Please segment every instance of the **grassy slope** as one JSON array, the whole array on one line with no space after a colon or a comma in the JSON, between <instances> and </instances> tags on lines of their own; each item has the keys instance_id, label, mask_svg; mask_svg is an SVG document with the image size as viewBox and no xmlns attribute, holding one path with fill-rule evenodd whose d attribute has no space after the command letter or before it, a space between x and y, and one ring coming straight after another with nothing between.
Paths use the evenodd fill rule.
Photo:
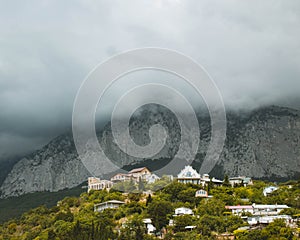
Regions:
<instances>
[{"instance_id":1,"label":"grassy slope","mask_svg":"<svg viewBox=\"0 0 300 240\"><path fill-rule=\"evenodd\" d=\"M71 196L79 196L82 192L87 191L80 186L74 188L70 189L63 190L56 192L38 192L27 194L17 197L13 197L5 199L0 199L0 223L19 216L23 213L33 208L37 207L41 205L45 205L49 207L55 206L60 199L61 201L64 197Z\"/></svg>"}]
</instances>

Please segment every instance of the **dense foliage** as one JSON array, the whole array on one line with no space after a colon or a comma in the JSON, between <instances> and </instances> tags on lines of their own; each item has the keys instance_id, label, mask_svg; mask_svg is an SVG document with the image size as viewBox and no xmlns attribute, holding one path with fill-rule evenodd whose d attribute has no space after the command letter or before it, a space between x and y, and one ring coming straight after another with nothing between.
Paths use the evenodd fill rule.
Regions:
<instances>
[{"instance_id":1,"label":"dense foliage","mask_svg":"<svg viewBox=\"0 0 300 240\"><path fill-rule=\"evenodd\" d=\"M225 205L260 203L269 204L286 204L290 206L284 213L295 217L300 217L300 182L295 181L280 185L279 189L267 197L262 196L263 188L269 184L261 181L255 181L254 185L247 187L237 186L233 188L227 185L220 187L209 186L209 193L214 197L207 199L196 198L195 193L200 187L196 185L186 185L175 182L171 183L161 190L156 191L153 195L138 193L124 194L113 189L109 192L105 190L101 191L92 191L88 193L83 193L78 197L67 197L57 203L57 206L51 207L41 206L24 213L20 218L11 220L0 226L0 239L66 239L79 240L90 239L94 240L121 239L159 239L154 236L147 235L143 218L151 218L157 230L157 234L164 234L164 239L216 239L217 234L230 233L235 235L236 239L298 239L299 229L287 227L283 221L278 220L265 227L249 231L239 228L248 225L241 217L235 216L226 211ZM100 212L94 212L94 204L114 199L127 202L117 209L111 209ZM187 207L193 209L194 215L173 216L174 210L179 207ZM185 226L193 226L192 230L187 230ZM170 219L174 220L173 224L169 224ZM161 183L157 182L157 186Z\"/></svg>"}]
</instances>

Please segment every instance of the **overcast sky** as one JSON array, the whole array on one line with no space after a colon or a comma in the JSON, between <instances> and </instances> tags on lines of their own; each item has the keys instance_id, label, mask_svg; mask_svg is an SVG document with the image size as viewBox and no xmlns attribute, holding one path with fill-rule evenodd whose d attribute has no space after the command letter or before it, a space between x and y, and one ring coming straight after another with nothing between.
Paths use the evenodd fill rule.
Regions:
<instances>
[{"instance_id":1,"label":"overcast sky","mask_svg":"<svg viewBox=\"0 0 300 240\"><path fill-rule=\"evenodd\" d=\"M86 0L76 1L43 0L29 1L0 0L0 156L4 157L16 153L20 153L39 147L70 126L73 102L77 91L85 76L100 62L112 55L133 48L154 46L173 49L188 55L203 65L218 85L227 107L237 109L245 108L250 109L263 105L274 104L297 107L300 87L300 2L296 0L270 0L226 1L210 0L202 1L198 0L190 1L173 0L99 1ZM110 92L113 96L118 96L129 83L120 81Z\"/></svg>"}]
</instances>

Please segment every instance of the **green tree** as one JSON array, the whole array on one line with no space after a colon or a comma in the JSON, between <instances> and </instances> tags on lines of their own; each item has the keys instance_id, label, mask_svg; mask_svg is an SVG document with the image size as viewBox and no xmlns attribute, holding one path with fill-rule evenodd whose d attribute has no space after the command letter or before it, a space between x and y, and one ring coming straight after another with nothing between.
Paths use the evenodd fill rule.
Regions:
<instances>
[{"instance_id":1,"label":"green tree","mask_svg":"<svg viewBox=\"0 0 300 240\"><path fill-rule=\"evenodd\" d=\"M169 201L157 199L153 199L153 200L148 206L148 213L150 217L153 221L156 228L159 230L161 229L168 224L168 219L169 221L168 215L172 214L173 210L173 208Z\"/></svg>"}]
</instances>

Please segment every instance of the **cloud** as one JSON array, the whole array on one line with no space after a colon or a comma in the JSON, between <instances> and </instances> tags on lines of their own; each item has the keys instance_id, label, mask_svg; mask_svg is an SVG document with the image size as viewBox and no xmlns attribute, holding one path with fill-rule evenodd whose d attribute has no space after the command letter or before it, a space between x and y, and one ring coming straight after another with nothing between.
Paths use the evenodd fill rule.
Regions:
<instances>
[{"instance_id":1,"label":"cloud","mask_svg":"<svg viewBox=\"0 0 300 240\"><path fill-rule=\"evenodd\" d=\"M205 67L217 84L228 108L238 109L243 108L251 108L269 104L282 104L299 108L300 70L300 3L296 0L287 1L247 1L231 0L224 2L215 0L173 1L156 0L152 1L103 1L79 0L69 3L62 1L33 0L29 1L0 1L0 131L1 135L0 148L17 148L18 143L10 139L24 139L33 144L24 145L24 151L32 149L40 139L49 139L70 125L73 101L80 84L91 69L111 55L133 48L151 46L174 49L192 57ZM107 113L114 101L131 83L124 81L120 82L111 89L104 103ZM143 76L145 82L147 77Z\"/></svg>"}]
</instances>

